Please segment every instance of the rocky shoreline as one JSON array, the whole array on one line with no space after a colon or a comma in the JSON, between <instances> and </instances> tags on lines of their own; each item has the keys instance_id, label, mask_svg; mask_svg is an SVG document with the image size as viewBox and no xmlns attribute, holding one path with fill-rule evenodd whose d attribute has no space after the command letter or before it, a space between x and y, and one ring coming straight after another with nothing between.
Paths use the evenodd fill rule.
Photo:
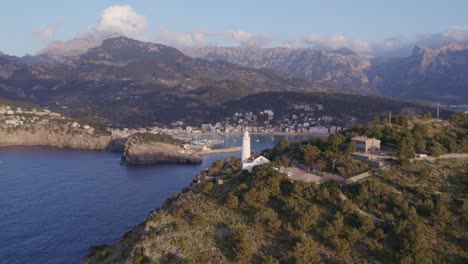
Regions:
<instances>
[{"instance_id":1,"label":"rocky shoreline","mask_svg":"<svg viewBox=\"0 0 468 264\"><path fill-rule=\"evenodd\" d=\"M0 130L0 147L21 146L47 146L51 147L90 150L112 151L122 153L122 160L124 164L133 165L156 164L166 163L187 164L200 164L202 161L198 156L180 152L177 145L155 142L151 142L143 144L136 144L127 138L123 137L114 137L110 135L103 135L87 133L84 131L76 130L72 131L68 129L67 125L52 128L36 127L32 130L18 129L14 131L10 131Z\"/></svg>"},{"instance_id":2,"label":"rocky shoreline","mask_svg":"<svg viewBox=\"0 0 468 264\"><path fill-rule=\"evenodd\" d=\"M57 130L39 127L37 127L33 130L27 130L19 129L13 132L4 131L0 131L0 146L48 146L60 148L86 149L93 150L107 150L113 140L110 135L97 135L85 133L80 131L72 132L68 131L63 127L59 127Z\"/></svg>"},{"instance_id":3,"label":"rocky shoreline","mask_svg":"<svg viewBox=\"0 0 468 264\"><path fill-rule=\"evenodd\" d=\"M125 144L125 149L122 158L122 162L126 164L133 165L156 164L165 163L188 164L198 164L202 162L202 159L197 156L190 153L187 153L174 144L159 142L140 142L132 137L130 137Z\"/></svg>"}]
</instances>

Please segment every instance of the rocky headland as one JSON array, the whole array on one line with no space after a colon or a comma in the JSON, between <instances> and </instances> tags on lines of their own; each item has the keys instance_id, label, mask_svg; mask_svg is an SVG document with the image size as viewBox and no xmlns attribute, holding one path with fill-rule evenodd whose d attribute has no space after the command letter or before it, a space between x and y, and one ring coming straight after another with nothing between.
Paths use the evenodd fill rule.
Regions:
<instances>
[{"instance_id":1,"label":"rocky headland","mask_svg":"<svg viewBox=\"0 0 468 264\"><path fill-rule=\"evenodd\" d=\"M63 148L90 149L95 150L106 150L111 144L113 138L110 132L105 129L92 126L80 121L71 119L45 109L23 107L0 104L0 146L49 146Z\"/></svg>"},{"instance_id":2,"label":"rocky headland","mask_svg":"<svg viewBox=\"0 0 468 264\"><path fill-rule=\"evenodd\" d=\"M190 164L197 164L203 161L197 156L184 149L178 141L170 136L147 133L138 133L131 136L127 141L125 145L125 149L122 157L122 161L127 164L150 164L167 163Z\"/></svg>"},{"instance_id":3,"label":"rocky headland","mask_svg":"<svg viewBox=\"0 0 468 264\"><path fill-rule=\"evenodd\" d=\"M125 164L153 164L166 163L189 164L197 164L203 162L200 158L184 149L181 142L167 135L147 133L137 133L130 136L115 135L106 127L92 120L75 120L50 111L45 109L12 105L0 104L0 147L11 146L45 146L65 148L114 151L123 153L122 160Z\"/></svg>"}]
</instances>

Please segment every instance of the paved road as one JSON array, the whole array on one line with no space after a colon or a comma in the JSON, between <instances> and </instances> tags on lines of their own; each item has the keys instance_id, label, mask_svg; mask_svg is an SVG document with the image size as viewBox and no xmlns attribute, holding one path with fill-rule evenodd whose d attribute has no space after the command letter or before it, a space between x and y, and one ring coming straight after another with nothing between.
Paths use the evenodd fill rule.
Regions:
<instances>
[{"instance_id":1,"label":"paved road","mask_svg":"<svg viewBox=\"0 0 468 264\"><path fill-rule=\"evenodd\" d=\"M468 153L452 153L450 154L446 154L442 155L439 157L434 157L430 156L418 158L414 158L413 160L426 160L433 161L440 158L441 159L447 159L452 158L461 159L468 158Z\"/></svg>"},{"instance_id":2,"label":"paved road","mask_svg":"<svg viewBox=\"0 0 468 264\"><path fill-rule=\"evenodd\" d=\"M293 180L297 180L307 182L314 182L318 184L324 183L325 182L329 180L317 175L307 172L297 167L296 165L292 164L292 167L285 168L283 172L290 172L293 174L289 177Z\"/></svg>"}]
</instances>

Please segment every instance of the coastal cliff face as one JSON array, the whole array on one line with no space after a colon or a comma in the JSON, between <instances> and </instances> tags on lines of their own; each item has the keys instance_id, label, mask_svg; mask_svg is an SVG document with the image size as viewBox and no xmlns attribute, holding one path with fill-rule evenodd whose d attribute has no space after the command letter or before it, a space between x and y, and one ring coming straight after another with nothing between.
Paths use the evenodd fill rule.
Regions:
<instances>
[{"instance_id":1,"label":"coastal cliff face","mask_svg":"<svg viewBox=\"0 0 468 264\"><path fill-rule=\"evenodd\" d=\"M130 164L155 164L162 163L197 164L203 162L200 158L194 155L184 152L181 148L174 144L159 142L142 142L132 137L126 142L125 149L122 159L125 163Z\"/></svg>"},{"instance_id":2,"label":"coastal cliff face","mask_svg":"<svg viewBox=\"0 0 468 264\"><path fill-rule=\"evenodd\" d=\"M63 130L53 130L43 127L39 127L34 130L28 130L20 129L13 132L4 131L0 131L0 146L49 146L63 148L87 149L102 150L106 150L111 141L111 136L105 136L89 134L84 132L76 132L74 133L64 128Z\"/></svg>"},{"instance_id":3,"label":"coastal cliff face","mask_svg":"<svg viewBox=\"0 0 468 264\"><path fill-rule=\"evenodd\" d=\"M115 141L107 130L95 128L85 123L80 123L71 119L64 117L57 113L51 112L47 110L24 106L0 104L0 146L49 146L63 148L90 149L97 150L105 150L111 148L117 150L119 144L113 142Z\"/></svg>"}]
</instances>

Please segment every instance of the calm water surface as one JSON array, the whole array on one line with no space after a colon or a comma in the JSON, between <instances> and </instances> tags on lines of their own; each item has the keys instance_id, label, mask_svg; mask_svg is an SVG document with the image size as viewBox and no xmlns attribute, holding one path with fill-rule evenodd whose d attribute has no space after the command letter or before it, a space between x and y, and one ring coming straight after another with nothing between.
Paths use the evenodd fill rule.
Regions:
<instances>
[{"instance_id":1,"label":"calm water surface","mask_svg":"<svg viewBox=\"0 0 468 264\"><path fill-rule=\"evenodd\" d=\"M79 263L86 256L88 247L92 245L114 243L127 231L145 219L149 212L160 206L171 194L179 192L188 185L199 170L208 167L213 161L235 155L240 153L205 156L202 165L164 165L129 167L119 165L120 155L116 153L93 151L67 150L40 147L16 148L0 148L0 263ZM252 136L252 149L259 151L272 146L285 137ZM241 137L217 137L225 142L223 147L240 146Z\"/></svg>"}]
</instances>

